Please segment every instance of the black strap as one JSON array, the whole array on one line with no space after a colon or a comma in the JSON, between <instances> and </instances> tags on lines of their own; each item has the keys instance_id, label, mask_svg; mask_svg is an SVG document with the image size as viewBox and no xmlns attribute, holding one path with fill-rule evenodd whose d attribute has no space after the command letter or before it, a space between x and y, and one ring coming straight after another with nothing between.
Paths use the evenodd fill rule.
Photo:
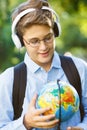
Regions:
<instances>
[{"instance_id":1,"label":"black strap","mask_svg":"<svg viewBox=\"0 0 87 130\"><path fill-rule=\"evenodd\" d=\"M21 63L15 66L14 69L14 77L13 92L13 101L14 115L14 119L16 119L21 116L23 102L25 94L25 91L26 87L25 89L26 85L26 77L27 75L26 66L24 62L21 62Z\"/></svg>"},{"instance_id":2,"label":"black strap","mask_svg":"<svg viewBox=\"0 0 87 130\"><path fill-rule=\"evenodd\" d=\"M13 89L13 100L14 114L14 116L15 114L14 119L18 119L16 118L20 117L22 110L22 106L24 98L26 86L26 75L27 77L26 64L25 66L24 62L21 63L15 66L14 71L14 82L13 86L14 84ZM81 103L80 101L80 107L81 119L83 119L84 113L84 111L81 99L82 96L81 91L82 93L81 86L81 82L79 74L77 69L73 61L70 57L62 56L60 56L61 64L62 67L69 81L76 89L79 95Z\"/></svg>"},{"instance_id":3,"label":"black strap","mask_svg":"<svg viewBox=\"0 0 87 130\"><path fill-rule=\"evenodd\" d=\"M81 120L82 120L84 115L84 111L82 103L82 90L80 77L77 69L72 59L73 58L71 58L67 56L60 56L61 64L62 67L70 83L74 86L78 93L80 98L80 106Z\"/></svg>"}]
</instances>

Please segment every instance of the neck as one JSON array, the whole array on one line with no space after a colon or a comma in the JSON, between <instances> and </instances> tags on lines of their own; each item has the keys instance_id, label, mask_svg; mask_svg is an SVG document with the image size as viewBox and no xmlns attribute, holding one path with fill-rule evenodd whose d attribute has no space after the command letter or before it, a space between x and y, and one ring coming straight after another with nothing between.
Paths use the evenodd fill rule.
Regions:
<instances>
[{"instance_id":1,"label":"neck","mask_svg":"<svg viewBox=\"0 0 87 130\"><path fill-rule=\"evenodd\" d=\"M50 64L46 64L42 66L41 67L47 72L50 70L51 64L50 62Z\"/></svg>"}]
</instances>

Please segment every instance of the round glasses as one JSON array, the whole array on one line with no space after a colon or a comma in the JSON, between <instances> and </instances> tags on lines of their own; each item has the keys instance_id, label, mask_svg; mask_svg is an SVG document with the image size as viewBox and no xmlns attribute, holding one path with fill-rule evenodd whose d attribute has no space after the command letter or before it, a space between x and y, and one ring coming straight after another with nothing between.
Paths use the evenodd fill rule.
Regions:
<instances>
[{"instance_id":1,"label":"round glasses","mask_svg":"<svg viewBox=\"0 0 87 130\"><path fill-rule=\"evenodd\" d=\"M28 40L30 41L26 41L24 38L24 40L26 43L27 44L31 46L32 47L39 47L40 45L41 40L42 41L47 45L51 43L52 43L54 35L53 33L48 33L50 34L47 34L44 38L40 40L39 38L33 38Z\"/></svg>"}]
</instances>

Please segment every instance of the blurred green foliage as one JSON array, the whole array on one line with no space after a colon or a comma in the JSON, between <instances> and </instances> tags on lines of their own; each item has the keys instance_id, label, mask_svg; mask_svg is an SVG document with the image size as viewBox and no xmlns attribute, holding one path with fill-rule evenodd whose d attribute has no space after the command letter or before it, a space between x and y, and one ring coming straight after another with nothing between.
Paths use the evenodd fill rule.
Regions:
<instances>
[{"instance_id":1,"label":"blurred green foliage","mask_svg":"<svg viewBox=\"0 0 87 130\"><path fill-rule=\"evenodd\" d=\"M87 58L87 0L66 0L68 1L60 0L48 0L48 1L52 7L57 13L59 15L59 19L61 24L62 30L61 36L58 38L56 38L56 50L60 53L64 54L66 52L70 52L74 55L82 58L86 60ZM11 18L10 18L12 10L20 3L24 1L25 0L19 0L15 1L11 0L0 0L0 72L4 71L6 68L14 65L18 63L22 60L24 55L25 49L17 50L15 47L11 38Z\"/></svg>"}]
</instances>

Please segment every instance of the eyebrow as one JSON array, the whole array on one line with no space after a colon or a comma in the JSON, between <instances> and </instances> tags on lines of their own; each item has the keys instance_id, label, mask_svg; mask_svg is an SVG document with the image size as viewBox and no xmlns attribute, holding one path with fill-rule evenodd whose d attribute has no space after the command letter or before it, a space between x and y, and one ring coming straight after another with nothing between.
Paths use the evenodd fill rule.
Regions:
<instances>
[{"instance_id":1,"label":"eyebrow","mask_svg":"<svg viewBox=\"0 0 87 130\"><path fill-rule=\"evenodd\" d=\"M37 37L34 37L26 39L29 41L31 39L40 39ZM44 35L44 37L42 38L44 38L50 34L52 34L52 32L47 33L49 34Z\"/></svg>"}]
</instances>

